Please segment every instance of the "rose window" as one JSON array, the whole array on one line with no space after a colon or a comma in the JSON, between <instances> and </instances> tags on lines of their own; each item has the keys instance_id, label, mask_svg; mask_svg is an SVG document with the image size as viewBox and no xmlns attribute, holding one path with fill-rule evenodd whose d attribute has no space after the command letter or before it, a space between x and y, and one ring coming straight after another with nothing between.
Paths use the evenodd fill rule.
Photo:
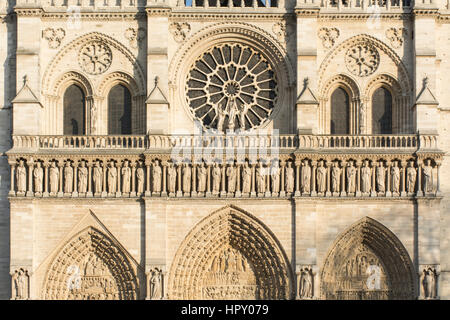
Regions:
<instances>
[{"instance_id":1,"label":"rose window","mask_svg":"<svg viewBox=\"0 0 450 320\"><path fill-rule=\"evenodd\" d=\"M372 46L364 44L358 44L348 50L345 59L346 64L349 71L354 74L361 77L367 76L375 72L378 67L380 60L379 54L377 50Z\"/></svg>"},{"instance_id":2,"label":"rose window","mask_svg":"<svg viewBox=\"0 0 450 320\"><path fill-rule=\"evenodd\" d=\"M106 71L110 67L112 60L112 53L110 48L105 44L99 41L95 41L90 43L86 45L80 50L79 57L79 62L82 69L88 73L93 75L100 74Z\"/></svg>"},{"instance_id":3,"label":"rose window","mask_svg":"<svg viewBox=\"0 0 450 320\"><path fill-rule=\"evenodd\" d=\"M239 129L244 130L258 127L268 119L275 107L277 96L277 82L275 74L271 65L261 53L250 47L242 44L227 44L213 47L199 57L194 63L187 77L187 84L186 88L188 104L195 118L200 121L205 128L213 128L222 131Z\"/></svg>"}]
</instances>

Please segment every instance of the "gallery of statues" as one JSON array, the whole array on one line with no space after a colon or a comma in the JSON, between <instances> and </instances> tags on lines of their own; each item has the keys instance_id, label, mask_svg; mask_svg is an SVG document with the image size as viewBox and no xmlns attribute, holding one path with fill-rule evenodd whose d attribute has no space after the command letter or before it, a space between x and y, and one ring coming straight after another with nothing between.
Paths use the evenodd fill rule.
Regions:
<instances>
[{"instance_id":1,"label":"gallery of statues","mask_svg":"<svg viewBox=\"0 0 450 320\"><path fill-rule=\"evenodd\" d=\"M450 299L450 158L450 91L450 0L41 0L0 0L0 61L0 205L0 299L9 300L329 300L427 300Z\"/></svg>"}]
</instances>

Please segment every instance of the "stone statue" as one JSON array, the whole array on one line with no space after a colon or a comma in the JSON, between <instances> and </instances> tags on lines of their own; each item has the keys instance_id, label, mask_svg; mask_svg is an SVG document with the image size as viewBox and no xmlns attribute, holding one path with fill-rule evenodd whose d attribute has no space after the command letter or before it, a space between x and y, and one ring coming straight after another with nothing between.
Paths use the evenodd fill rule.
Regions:
<instances>
[{"instance_id":1,"label":"stone statue","mask_svg":"<svg viewBox=\"0 0 450 320\"><path fill-rule=\"evenodd\" d=\"M371 191L371 169L369 166L368 160L364 160L364 165L361 169L361 177L362 181L361 188L361 192L366 193L370 193Z\"/></svg>"},{"instance_id":2,"label":"stone statue","mask_svg":"<svg viewBox=\"0 0 450 320\"><path fill-rule=\"evenodd\" d=\"M221 174L221 169L218 164L217 161L214 165L212 172L213 182L213 193L219 193L220 191Z\"/></svg>"},{"instance_id":3,"label":"stone statue","mask_svg":"<svg viewBox=\"0 0 450 320\"><path fill-rule=\"evenodd\" d=\"M407 189L408 193L413 193L415 190L416 181L417 173L416 169L414 166L414 165L413 161L410 161L407 170Z\"/></svg>"},{"instance_id":4,"label":"stone statue","mask_svg":"<svg viewBox=\"0 0 450 320\"><path fill-rule=\"evenodd\" d=\"M157 268L153 269L155 270L151 270L151 275L149 283L150 287L150 299L161 299L162 297L161 293L162 285L161 287L162 279L162 271Z\"/></svg>"},{"instance_id":5,"label":"stone statue","mask_svg":"<svg viewBox=\"0 0 450 320\"><path fill-rule=\"evenodd\" d=\"M117 176L118 174L117 169L113 161L109 163L108 174L108 189L109 193L113 193L117 192Z\"/></svg>"},{"instance_id":6,"label":"stone statue","mask_svg":"<svg viewBox=\"0 0 450 320\"><path fill-rule=\"evenodd\" d=\"M309 165L308 160L304 160L301 165L302 166L301 171L301 184L302 192L307 194L310 193L311 177L311 168ZM293 174L292 176L292 184L294 183Z\"/></svg>"},{"instance_id":7,"label":"stone statue","mask_svg":"<svg viewBox=\"0 0 450 320\"><path fill-rule=\"evenodd\" d=\"M43 185L43 169L40 162L37 162L33 172L34 182L34 191L37 193L42 193Z\"/></svg>"},{"instance_id":8,"label":"stone statue","mask_svg":"<svg viewBox=\"0 0 450 320\"><path fill-rule=\"evenodd\" d=\"M26 192L26 169L24 165L24 161L20 159L18 167L16 169L17 192Z\"/></svg>"},{"instance_id":9,"label":"stone statue","mask_svg":"<svg viewBox=\"0 0 450 320\"><path fill-rule=\"evenodd\" d=\"M65 164L64 171L64 192L67 193L72 193L73 189L73 169L70 162L68 160Z\"/></svg>"},{"instance_id":10,"label":"stone statue","mask_svg":"<svg viewBox=\"0 0 450 320\"><path fill-rule=\"evenodd\" d=\"M87 191L87 184L88 174L88 170L85 164L85 161L81 161L80 167L78 169L78 192L81 193L86 193Z\"/></svg>"},{"instance_id":11,"label":"stone statue","mask_svg":"<svg viewBox=\"0 0 450 320\"><path fill-rule=\"evenodd\" d=\"M393 167L391 168L392 184L392 192L397 193L399 193L400 185L400 171L398 166L397 165L397 161L394 161L393 163Z\"/></svg>"},{"instance_id":12,"label":"stone statue","mask_svg":"<svg viewBox=\"0 0 450 320\"><path fill-rule=\"evenodd\" d=\"M190 193L191 191L191 168L189 164L187 163L185 163L183 167L183 191L186 193Z\"/></svg>"},{"instance_id":13,"label":"stone statue","mask_svg":"<svg viewBox=\"0 0 450 320\"><path fill-rule=\"evenodd\" d=\"M177 171L173 163L171 162L169 162L168 167L168 189L169 193L175 193L176 191L176 183Z\"/></svg>"},{"instance_id":14,"label":"stone statue","mask_svg":"<svg viewBox=\"0 0 450 320\"><path fill-rule=\"evenodd\" d=\"M121 170L122 176L122 192L125 193L129 193L130 191L130 187L131 171L131 167L130 169L128 160L125 160L123 166Z\"/></svg>"},{"instance_id":15,"label":"stone statue","mask_svg":"<svg viewBox=\"0 0 450 320\"><path fill-rule=\"evenodd\" d=\"M432 181L432 169L431 162L429 159L426 161L426 165L423 167L424 185L424 192L427 193L432 192L433 188Z\"/></svg>"},{"instance_id":16,"label":"stone statue","mask_svg":"<svg viewBox=\"0 0 450 320\"><path fill-rule=\"evenodd\" d=\"M207 169L203 161L197 168L197 176L198 184L197 186L198 192L206 192L206 185L207 173Z\"/></svg>"},{"instance_id":17,"label":"stone statue","mask_svg":"<svg viewBox=\"0 0 450 320\"><path fill-rule=\"evenodd\" d=\"M338 162L334 162L331 174L331 187L333 192L340 192L340 182L341 168L339 168L339 164Z\"/></svg>"},{"instance_id":18,"label":"stone statue","mask_svg":"<svg viewBox=\"0 0 450 320\"><path fill-rule=\"evenodd\" d=\"M289 193L293 193L294 191L294 179L295 181L294 173L294 169L292 166L292 162L289 161L288 160L285 174L286 174L285 180L285 184L286 192Z\"/></svg>"},{"instance_id":19,"label":"stone statue","mask_svg":"<svg viewBox=\"0 0 450 320\"><path fill-rule=\"evenodd\" d=\"M139 163L137 169L136 169L137 187L137 192L138 194L142 194L144 191L144 183L145 175L144 170L141 163Z\"/></svg>"},{"instance_id":20,"label":"stone statue","mask_svg":"<svg viewBox=\"0 0 450 320\"><path fill-rule=\"evenodd\" d=\"M49 172L50 192L50 193L55 194L58 192L59 182L59 170L56 166L56 162L52 162Z\"/></svg>"},{"instance_id":21,"label":"stone statue","mask_svg":"<svg viewBox=\"0 0 450 320\"><path fill-rule=\"evenodd\" d=\"M306 268L301 270L299 294L301 298L312 298L313 296L313 274L311 268Z\"/></svg>"},{"instance_id":22,"label":"stone statue","mask_svg":"<svg viewBox=\"0 0 450 320\"><path fill-rule=\"evenodd\" d=\"M421 294L423 298L428 299L432 299L436 298L436 286L437 276L436 271L430 267L427 269L423 269L423 271L420 278L421 290Z\"/></svg>"},{"instance_id":23,"label":"stone statue","mask_svg":"<svg viewBox=\"0 0 450 320\"><path fill-rule=\"evenodd\" d=\"M353 161L349 161L349 162L347 165L346 175L347 177L347 192L350 193L355 193L356 189L356 169L354 166Z\"/></svg>"},{"instance_id":24,"label":"stone statue","mask_svg":"<svg viewBox=\"0 0 450 320\"><path fill-rule=\"evenodd\" d=\"M161 191L161 168L159 164L159 160L155 160L155 161L152 167L152 173L153 185L152 183L153 188L152 191L156 193L162 192Z\"/></svg>"},{"instance_id":25,"label":"stone statue","mask_svg":"<svg viewBox=\"0 0 450 320\"><path fill-rule=\"evenodd\" d=\"M103 176L103 170L98 161L95 164L93 171L93 180L95 193L100 193L102 192Z\"/></svg>"},{"instance_id":26,"label":"stone statue","mask_svg":"<svg viewBox=\"0 0 450 320\"><path fill-rule=\"evenodd\" d=\"M323 166L323 161L321 160L318 165L317 172L317 191L320 193L325 193L326 189L326 173L327 169Z\"/></svg>"},{"instance_id":27,"label":"stone statue","mask_svg":"<svg viewBox=\"0 0 450 320\"><path fill-rule=\"evenodd\" d=\"M376 180L378 191L383 193L386 191L385 189L386 173L386 169L383 165L383 164L382 160L376 167Z\"/></svg>"},{"instance_id":28,"label":"stone statue","mask_svg":"<svg viewBox=\"0 0 450 320\"><path fill-rule=\"evenodd\" d=\"M272 192L275 193L279 193L280 191L280 170L279 166L278 161L274 161L273 164L270 169L271 171L271 182Z\"/></svg>"},{"instance_id":29,"label":"stone statue","mask_svg":"<svg viewBox=\"0 0 450 320\"><path fill-rule=\"evenodd\" d=\"M246 160L242 169L242 191L245 195L246 194L250 193L251 189L251 182L252 170L247 161Z\"/></svg>"},{"instance_id":30,"label":"stone statue","mask_svg":"<svg viewBox=\"0 0 450 320\"><path fill-rule=\"evenodd\" d=\"M234 193L236 189L236 169L233 163L227 166L226 173L228 181L228 192L230 193Z\"/></svg>"},{"instance_id":31,"label":"stone statue","mask_svg":"<svg viewBox=\"0 0 450 320\"><path fill-rule=\"evenodd\" d=\"M28 276L27 272L22 269L16 271L14 279L15 295L15 299L20 300L27 299L28 297L28 287L27 289L28 283Z\"/></svg>"},{"instance_id":32,"label":"stone statue","mask_svg":"<svg viewBox=\"0 0 450 320\"><path fill-rule=\"evenodd\" d=\"M258 167L256 169L256 181L257 189L258 193L265 193L266 189L265 181L266 177L264 173L264 168L261 162Z\"/></svg>"}]
</instances>

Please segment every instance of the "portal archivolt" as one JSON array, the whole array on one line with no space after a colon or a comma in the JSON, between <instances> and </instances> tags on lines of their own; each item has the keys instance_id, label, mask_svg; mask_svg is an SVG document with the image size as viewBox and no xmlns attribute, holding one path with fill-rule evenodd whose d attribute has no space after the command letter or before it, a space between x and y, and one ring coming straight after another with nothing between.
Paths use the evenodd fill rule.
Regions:
<instances>
[{"instance_id":1,"label":"portal archivolt","mask_svg":"<svg viewBox=\"0 0 450 320\"><path fill-rule=\"evenodd\" d=\"M414 268L406 250L397 237L385 227L371 218L366 217L352 226L338 238L326 258L321 275L321 287L322 297L326 299L350 299L354 300L395 299L413 299L415 295L415 283Z\"/></svg>"},{"instance_id":2,"label":"portal archivolt","mask_svg":"<svg viewBox=\"0 0 450 320\"><path fill-rule=\"evenodd\" d=\"M123 250L110 238L95 228L89 227L76 235L70 240L65 245L54 258L47 272L45 282L43 294L43 299L56 299L60 300L73 299L81 300L114 299L129 300L138 298L138 284L134 269Z\"/></svg>"},{"instance_id":3,"label":"portal archivolt","mask_svg":"<svg viewBox=\"0 0 450 320\"><path fill-rule=\"evenodd\" d=\"M169 281L169 299L289 299L292 288L292 274L285 254L277 241L268 229L255 218L239 209L229 206L214 213L202 220L188 235L180 247L172 264Z\"/></svg>"}]
</instances>

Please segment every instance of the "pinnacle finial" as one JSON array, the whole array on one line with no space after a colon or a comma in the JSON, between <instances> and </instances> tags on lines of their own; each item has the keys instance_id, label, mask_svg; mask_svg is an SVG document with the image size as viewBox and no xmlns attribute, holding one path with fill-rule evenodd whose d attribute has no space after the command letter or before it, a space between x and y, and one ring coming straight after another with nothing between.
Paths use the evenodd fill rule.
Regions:
<instances>
[{"instance_id":1,"label":"pinnacle finial","mask_svg":"<svg viewBox=\"0 0 450 320\"><path fill-rule=\"evenodd\" d=\"M29 84L28 83L29 80L27 75L24 75L23 78L24 86Z\"/></svg>"},{"instance_id":2,"label":"pinnacle finial","mask_svg":"<svg viewBox=\"0 0 450 320\"><path fill-rule=\"evenodd\" d=\"M158 77L160 76L155 76L154 83L155 81L155 87L157 87L159 83L160 78Z\"/></svg>"},{"instance_id":3,"label":"pinnacle finial","mask_svg":"<svg viewBox=\"0 0 450 320\"><path fill-rule=\"evenodd\" d=\"M304 87L308 87L309 83L309 77L305 77L304 80Z\"/></svg>"},{"instance_id":4,"label":"pinnacle finial","mask_svg":"<svg viewBox=\"0 0 450 320\"><path fill-rule=\"evenodd\" d=\"M425 89L428 85L429 80L428 76L425 76L423 79L423 86Z\"/></svg>"}]
</instances>

